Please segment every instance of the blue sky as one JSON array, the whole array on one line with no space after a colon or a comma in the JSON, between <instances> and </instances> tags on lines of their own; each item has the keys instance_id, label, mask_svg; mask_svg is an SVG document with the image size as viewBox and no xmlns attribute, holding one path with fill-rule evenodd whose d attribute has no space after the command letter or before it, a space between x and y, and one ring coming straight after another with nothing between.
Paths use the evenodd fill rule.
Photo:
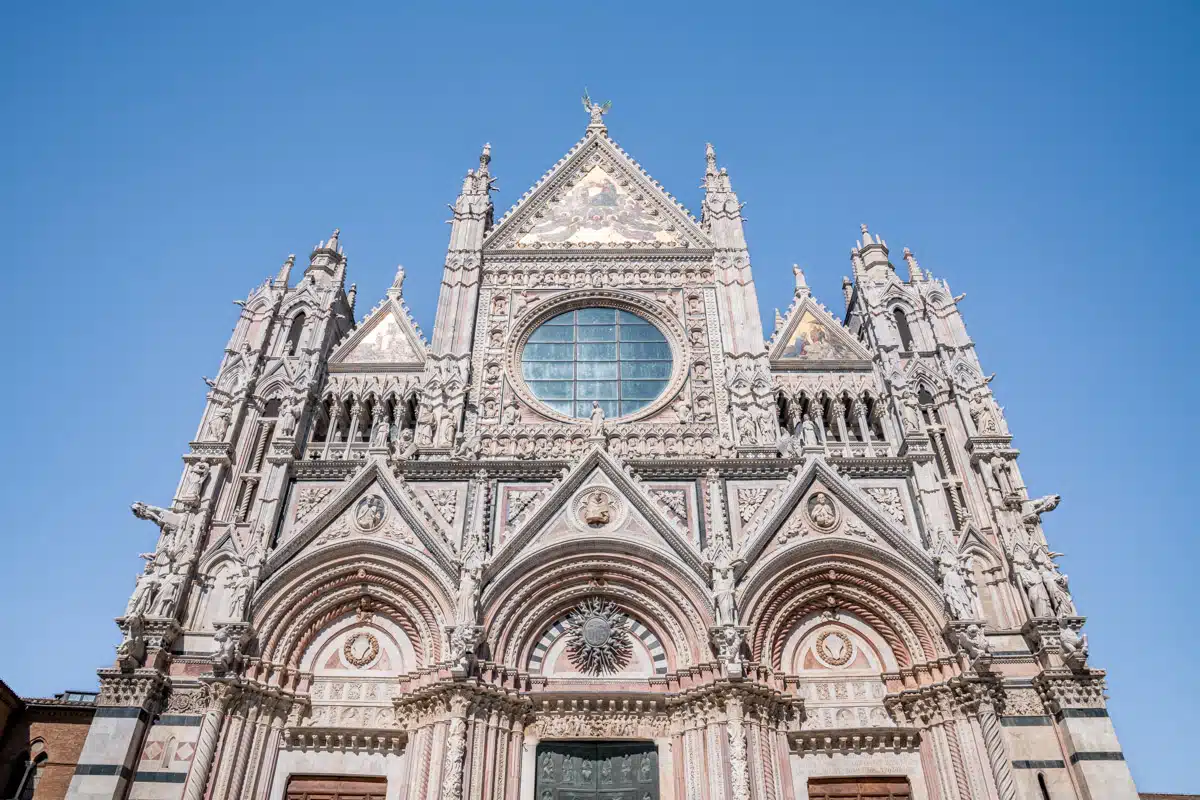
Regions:
<instances>
[{"instance_id":1,"label":"blue sky","mask_svg":"<svg viewBox=\"0 0 1200 800\"><path fill-rule=\"evenodd\" d=\"M168 502L204 399L201 375L214 373L238 309L230 302L339 226L363 313L383 295L398 262L409 270L405 296L429 331L447 236L447 208L484 141L492 142L499 208L505 209L583 134L582 87L613 103L611 135L687 206L698 212L705 141L713 142L742 199L765 326L790 295L792 262L802 263L819 298L840 313L840 281L861 221L952 284L1001 404L1005 405L1030 491L1064 495L1046 528L1088 622L1094 665L1109 669L1111 711L1140 789L1200 792L1193 764L1200 702L1194 679L1197 533L1193 504L1197 436L1195 316L1200 120L1195 98L1200 5L1190 3L820 4L609 3L588 5L480 4L206 4L167 11L161 4L25 4L9 9L0 37L0 93L5 109L0 204L5 231L4 323L10 367L0 398L0 494L5 578L0 584L0 677L27 696L94 684L94 669L112 661L119 614L155 529L129 514L131 501Z\"/></svg>"}]
</instances>

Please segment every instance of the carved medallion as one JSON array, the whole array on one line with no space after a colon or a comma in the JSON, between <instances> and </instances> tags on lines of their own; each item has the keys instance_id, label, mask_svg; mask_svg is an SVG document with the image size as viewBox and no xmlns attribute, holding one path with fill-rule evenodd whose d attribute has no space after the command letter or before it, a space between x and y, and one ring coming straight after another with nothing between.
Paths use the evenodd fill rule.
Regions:
<instances>
[{"instance_id":1,"label":"carved medallion","mask_svg":"<svg viewBox=\"0 0 1200 800\"><path fill-rule=\"evenodd\" d=\"M605 487L591 486L578 493L572 503L574 513L572 517L577 526L590 531L610 530L617 527L625 520L625 503L611 490Z\"/></svg>"},{"instance_id":2,"label":"carved medallion","mask_svg":"<svg viewBox=\"0 0 1200 800\"><path fill-rule=\"evenodd\" d=\"M828 630L818 636L815 647L816 653L820 660L830 666L839 667L849 663L854 654L854 646L851 640L844 634L836 630Z\"/></svg>"},{"instance_id":3,"label":"carved medallion","mask_svg":"<svg viewBox=\"0 0 1200 800\"><path fill-rule=\"evenodd\" d=\"M382 525L387 513L387 506L379 495L371 495L360 500L355 509L354 520L359 529L365 532L371 532L378 529Z\"/></svg>"},{"instance_id":4,"label":"carved medallion","mask_svg":"<svg viewBox=\"0 0 1200 800\"><path fill-rule=\"evenodd\" d=\"M591 597L579 605L567 619L567 654L574 666L585 674L596 675L616 672L628 665L632 656L632 647L629 630L630 622L617 608L614 602Z\"/></svg>"},{"instance_id":5,"label":"carved medallion","mask_svg":"<svg viewBox=\"0 0 1200 800\"><path fill-rule=\"evenodd\" d=\"M347 663L358 668L364 667L372 662L379 655L380 649L378 640L373 634L366 632L359 632L347 637L343 649L343 655Z\"/></svg>"},{"instance_id":6,"label":"carved medallion","mask_svg":"<svg viewBox=\"0 0 1200 800\"><path fill-rule=\"evenodd\" d=\"M835 506L830 496L824 492L816 492L810 496L806 504L807 516L812 525L822 531L829 531L836 527L838 522L838 514Z\"/></svg>"}]
</instances>

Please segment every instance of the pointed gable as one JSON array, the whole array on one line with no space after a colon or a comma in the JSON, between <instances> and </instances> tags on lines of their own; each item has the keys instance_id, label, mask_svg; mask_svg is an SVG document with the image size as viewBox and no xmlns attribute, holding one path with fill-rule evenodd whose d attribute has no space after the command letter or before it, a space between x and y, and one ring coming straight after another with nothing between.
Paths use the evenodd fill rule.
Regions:
<instances>
[{"instance_id":1,"label":"pointed gable","mask_svg":"<svg viewBox=\"0 0 1200 800\"><path fill-rule=\"evenodd\" d=\"M423 368L425 360L425 348L424 343L399 299L389 293L388 297L367 316L363 321L339 346L332 355L329 362L331 372L367 369L375 370L386 369Z\"/></svg>"},{"instance_id":2,"label":"pointed gable","mask_svg":"<svg viewBox=\"0 0 1200 800\"><path fill-rule=\"evenodd\" d=\"M769 350L772 363L791 368L807 368L827 369L832 365L870 367L871 354L827 310L806 293L801 296L793 305L770 343Z\"/></svg>"},{"instance_id":3,"label":"pointed gable","mask_svg":"<svg viewBox=\"0 0 1200 800\"><path fill-rule=\"evenodd\" d=\"M489 235L484 248L490 250L521 249L619 248L623 249L710 248L711 243L688 212L602 131L591 131L505 215Z\"/></svg>"}]
</instances>

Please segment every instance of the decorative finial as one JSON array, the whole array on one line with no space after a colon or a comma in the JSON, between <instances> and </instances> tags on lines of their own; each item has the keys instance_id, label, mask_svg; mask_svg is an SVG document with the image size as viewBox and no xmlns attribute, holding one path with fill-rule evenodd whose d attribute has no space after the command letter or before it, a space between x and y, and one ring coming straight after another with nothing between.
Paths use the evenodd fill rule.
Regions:
<instances>
[{"instance_id":1,"label":"decorative finial","mask_svg":"<svg viewBox=\"0 0 1200 800\"><path fill-rule=\"evenodd\" d=\"M868 231L868 227L866 223L862 223L860 226L862 237L862 245L865 246L872 244L872 239Z\"/></svg>"},{"instance_id":2,"label":"decorative finial","mask_svg":"<svg viewBox=\"0 0 1200 800\"><path fill-rule=\"evenodd\" d=\"M809 288L807 285L803 270L797 264L793 264L793 270L795 285L794 289L797 296L808 292Z\"/></svg>"},{"instance_id":3,"label":"decorative finial","mask_svg":"<svg viewBox=\"0 0 1200 800\"><path fill-rule=\"evenodd\" d=\"M715 150L711 143L706 143L706 177L711 177L717 175L717 170Z\"/></svg>"},{"instance_id":4,"label":"decorative finial","mask_svg":"<svg viewBox=\"0 0 1200 800\"><path fill-rule=\"evenodd\" d=\"M286 285L290 277L290 273L295 263L296 258L296 254L289 254L283 265L281 266L277 276L276 281Z\"/></svg>"},{"instance_id":5,"label":"decorative finial","mask_svg":"<svg viewBox=\"0 0 1200 800\"><path fill-rule=\"evenodd\" d=\"M485 143L482 149L479 161L480 165L479 172L481 174L486 174L488 170L488 165L491 159L490 148L490 143Z\"/></svg>"},{"instance_id":6,"label":"decorative finial","mask_svg":"<svg viewBox=\"0 0 1200 800\"><path fill-rule=\"evenodd\" d=\"M910 249L906 247L903 250L903 257L908 265L910 273L910 281L918 281L923 280L923 275L918 263Z\"/></svg>"},{"instance_id":7,"label":"decorative finial","mask_svg":"<svg viewBox=\"0 0 1200 800\"><path fill-rule=\"evenodd\" d=\"M396 271L391 289L397 292L402 291L402 287L406 276L405 270L402 265L398 265Z\"/></svg>"},{"instance_id":8,"label":"decorative finial","mask_svg":"<svg viewBox=\"0 0 1200 800\"><path fill-rule=\"evenodd\" d=\"M607 113L612 107L612 101L610 100L602 104L596 103L592 101L585 86L584 92L581 99L585 110L590 114L589 131L594 130L602 131L606 130L603 120L603 115Z\"/></svg>"},{"instance_id":9,"label":"decorative finial","mask_svg":"<svg viewBox=\"0 0 1200 800\"><path fill-rule=\"evenodd\" d=\"M347 301L352 312L356 302L357 291L356 284L352 283L347 295Z\"/></svg>"}]
</instances>

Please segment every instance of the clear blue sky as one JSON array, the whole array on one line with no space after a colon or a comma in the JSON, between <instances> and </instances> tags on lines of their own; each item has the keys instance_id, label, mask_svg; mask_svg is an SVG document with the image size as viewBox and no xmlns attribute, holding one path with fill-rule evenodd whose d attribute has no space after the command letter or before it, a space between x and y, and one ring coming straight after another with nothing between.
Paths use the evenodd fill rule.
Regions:
<instances>
[{"instance_id":1,"label":"clear blue sky","mask_svg":"<svg viewBox=\"0 0 1200 800\"><path fill-rule=\"evenodd\" d=\"M5 231L4 323L10 367L0 395L3 578L0 582L0 676L24 695L94 685L94 669L112 661L115 625L155 529L129 514L131 501L168 502L205 396L201 375L214 373L238 310L231 302L339 225L363 312L382 296L399 262L409 269L405 295L429 331L447 236L446 210L483 143L490 140L505 209L584 132L581 89L613 102L610 134L689 207L698 212L704 142L713 142L743 201L765 326L790 294L792 262L803 264L820 299L840 313L840 281L861 221L963 293L966 322L1013 429L1030 490L1064 495L1046 527L1088 622L1094 664L1109 669L1112 715L1142 790L1197 791L1196 607L1196 395L1197 189L1199 4L1189 3L862 4L850 9L719 3L487 4L209 4L171 11L150 2L11 5L0 33L0 89L5 111L0 207Z\"/></svg>"}]
</instances>

